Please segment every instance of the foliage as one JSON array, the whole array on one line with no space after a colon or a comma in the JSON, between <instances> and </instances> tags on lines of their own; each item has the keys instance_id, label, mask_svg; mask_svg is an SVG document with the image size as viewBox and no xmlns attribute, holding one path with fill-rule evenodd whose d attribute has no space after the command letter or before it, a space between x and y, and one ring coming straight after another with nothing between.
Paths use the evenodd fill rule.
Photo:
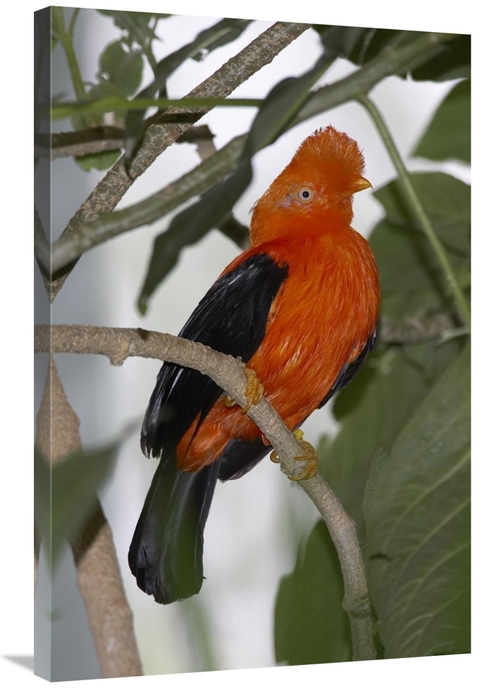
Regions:
<instances>
[{"instance_id":1,"label":"foliage","mask_svg":"<svg viewBox=\"0 0 500 688\"><path fill-rule=\"evenodd\" d=\"M469 393L470 371L468 336L459 329L420 343L381 341L359 377L339 394L332 407L341 429L336 438L324 437L319 448L321 470L356 522L363 546L377 627L380 657L400 657L470 651L469 499L470 423ZM369 70L372 60L386 58L397 77L439 81L459 79L439 108L413 154L434 161L454 160L470 163L470 36L449 36L401 67L395 59L398 50L409 46L418 32L315 26L325 53L308 74L276 84L260 107L238 165L175 217L156 239L138 303L144 313L150 295L169 274L184 247L198 241L228 218L232 208L252 179L252 155L281 136L310 100L313 86L326 67L339 57L350 61L360 70ZM293 572L281 581L275 608L275 659L291 664L342 661L351 657L348 621L342 608L343 584L339 564L321 524L317 525L299 552ZM167 97L167 80L179 65L236 38L249 22L225 19L202 33L191 43L157 61L153 54L156 22L168 19L167 15L105 11L122 33L120 39L109 44L101 54L96 84L86 84L84 93L75 92L78 101L116 94L131 100L126 109L113 112L114 121L124 127L124 149L129 159L141 144L146 109L133 109L133 98ZM422 320L445 312L459 326L460 320L449 282L402 192L397 178L374 193L385 214L369 237L379 266L382 290L381 316L395 322L408 318ZM461 289L468 295L470 288L470 187L449 174L436 172L411 175L412 183L449 258ZM79 113L76 103L73 125L77 129L103 123L103 118ZM87 156L78 163L103 169L112 163L108 153ZM59 24L53 40L65 43L68 60L72 59L68 44L71 32ZM154 79L138 93L146 59L153 69ZM41 480L46 480L38 462Z\"/></svg>"},{"instance_id":2,"label":"foliage","mask_svg":"<svg viewBox=\"0 0 500 688\"><path fill-rule=\"evenodd\" d=\"M65 460L51 467L39 451L35 451L34 463L35 511L35 524L42 541L54 563L56 563L65 542L69 542L78 532L81 526L97 504L97 489L108 476L117 454L121 440L93 451L80 450L65 458Z\"/></svg>"},{"instance_id":3,"label":"foliage","mask_svg":"<svg viewBox=\"0 0 500 688\"><path fill-rule=\"evenodd\" d=\"M382 656L393 657L470 652L470 528L468 511L470 444L470 359L464 336L444 342L430 341L418 344L393 344L381 342L358 378L337 396L333 409L342 429L334 439L324 438L319 449L322 471L357 524L365 554L371 595L378 624ZM291 663L339 661L346 642L347 617L342 608L343 579L319 536L319 525L311 534L303 555L299 555L294 573L281 583L276 610L276 644L280 659ZM423 319L440 311L455 313L446 280L427 241L401 197L397 179L375 193L386 214L369 236L380 273L382 294L381 315L397 321L406 317ZM413 183L465 291L470 288L470 187L453 177L438 172L412 175ZM416 150L419 155L431 150L431 159L468 158L465 151L458 157L456 140L469 141L470 84L461 81L441 105ZM327 594L311 571L329 571L331 588ZM327 632L331 640L326 655L323 644L307 643L304 638L321 638ZM306 586L308 605L296 605ZM316 583L308 587L304 579L306 571ZM344 616L345 622L331 626L331 619ZM393 539L394 522L402 522ZM321 614L309 614L320 605ZM455 127L442 126L452 119Z\"/></svg>"}]
</instances>

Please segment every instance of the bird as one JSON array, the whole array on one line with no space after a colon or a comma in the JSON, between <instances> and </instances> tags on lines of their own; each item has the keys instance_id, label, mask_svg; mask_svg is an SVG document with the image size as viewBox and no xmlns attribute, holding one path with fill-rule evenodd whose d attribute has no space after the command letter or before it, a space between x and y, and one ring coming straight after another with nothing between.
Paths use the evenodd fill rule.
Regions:
<instances>
[{"instance_id":1,"label":"bird","mask_svg":"<svg viewBox=\"0 0 500 688\"><path fill-rule=\"evenodd\" d=\"M263 394L305 447L306 469L297 479L308 480L317 472L316 455L302 437L301 424L356 376L375 344L380 292L378 269L368 241L352 227L354 193L373 187L364 176L365 161L357 142L330 124L313 132L301 143L289 163L250 210L249 247L230 263L199 303L178 335L241 359L247 372L249 404L258 402ZM210 378L197 371L165 361L161 368L144 417L141 433L141 449L146 456L160 458L131 542L128 563L139 587L161 604L167 604L199 594L204 579L203 560L204 530L217 483L240 478L259 463L272 448L253 422Z\"/></svg>"}]
</instances>

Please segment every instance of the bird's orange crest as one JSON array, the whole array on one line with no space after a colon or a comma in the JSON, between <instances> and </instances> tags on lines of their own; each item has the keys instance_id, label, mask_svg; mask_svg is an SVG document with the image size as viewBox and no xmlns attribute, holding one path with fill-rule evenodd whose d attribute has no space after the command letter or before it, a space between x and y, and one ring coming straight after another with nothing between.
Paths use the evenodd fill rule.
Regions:
<instances>
[{"instance_id":1,"label":"bird's orange crest","mask_svg":"<svg viewBox=\"0 0 500 688\"><path fill-rule=\"evenodd\" d=\"M307 232L311 227L311 222L332 224L340 222L344 225L349 225L352 220L352 194L372 186L362 175L364 171L364 159L357 143L346 134L338 131L331 125L316 131L301 144L289 164L275 180L254 207L250 232L253 245L296 231L298 221L301 231ZM289 230L285 230L284 223L288 223Z\"/></svg>"}]
</instances>

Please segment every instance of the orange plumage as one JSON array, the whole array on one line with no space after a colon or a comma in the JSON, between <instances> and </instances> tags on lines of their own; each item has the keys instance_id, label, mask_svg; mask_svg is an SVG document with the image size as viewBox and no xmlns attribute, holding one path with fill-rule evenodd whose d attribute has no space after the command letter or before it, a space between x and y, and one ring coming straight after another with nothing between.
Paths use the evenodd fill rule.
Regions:
<instances>
[{"instance_id":1,"label":"orange plumage","mask_svg":"<svg viewBox=\"0 0 500 688\"><path fill-rule=\"evenodd\" d=\"M262 382L266 396L291 430L299 427L308 416L356 374L374 343L379 300L378 273L369 243L351 227L353 194L372 185L363 177L364 159L355 141L330 126L315 132L302 143L292 160L253 208L250 230L251 246L227 267L190 318L180 334L242 358ZM256 464L268 450L256 426L238 407L228 408L221 390L198 373L167 364L163 365L143 424L142 445L145 452L162 457L130 548L129 562L140 587L163 603L194 594L201 588L203 530L217 477L223 480L239 477Z\"/></svg>"},{"instance_id":2,"label":"orange plumage","mask_svg":"<svg viewBox=\"0 0 500 688\"><path fill-rule=\"evenodd\" d=\"M369 243L351 227L353 193L370 185L362 176L364 161L356 142L329 126L305 140L290 163L254 207L250 230L251 248L236 259L223 273L228 273L253 254L265 252L279 265L288 264L289 275L274 303L262 344L246 365L254 370L264 387L266 397L291 429L301 424L319 405L346 364L355 360L375 329L379 300L378 273ZM197 470L215 459L232 436L252 440L260 434L254 423L236 408L228 409L221 398L214 406L192 440L189 432L177 446L178 466L184 470ZM299 195L309 189L309 198L303 199Z\"/></svg>"}]
</instances>

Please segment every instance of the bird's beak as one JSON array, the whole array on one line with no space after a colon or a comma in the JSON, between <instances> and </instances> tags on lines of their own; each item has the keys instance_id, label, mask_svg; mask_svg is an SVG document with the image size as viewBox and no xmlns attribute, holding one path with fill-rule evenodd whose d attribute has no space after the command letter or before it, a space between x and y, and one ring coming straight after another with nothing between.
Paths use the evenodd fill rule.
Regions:
<instances>
[{"instance_id":1,"label":"bird's beak","mask_svg":"<svg viewBox=\"0 0 500 688\"><path fill-rule=\"evenodd\" d=\"M364 177L360 177L352 186L350 192L351 193L356 193L358 192L369 188L373 188L371 183L365 178Z\"/></svg>"},{"instance_id":2,"label":"bird's beak","mask_svg":"<svg viewBox=\"0 0 500 688\"><path fill-rule=\"evenodd\" d=\"M337 196L338 199L342 199L347 198L360 191L364 190L368 188L373 188L371 183L367 179L363 177L359 177L357 180L352 183L348 190Z\"/></svg>"}]
</instances>

